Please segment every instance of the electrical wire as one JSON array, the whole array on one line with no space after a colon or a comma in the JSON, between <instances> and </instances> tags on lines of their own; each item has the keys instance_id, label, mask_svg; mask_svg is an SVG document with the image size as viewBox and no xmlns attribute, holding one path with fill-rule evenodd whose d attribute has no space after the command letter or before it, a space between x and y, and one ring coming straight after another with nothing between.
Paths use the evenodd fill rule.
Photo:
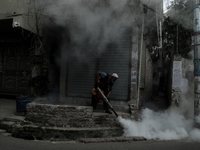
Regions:
<instances>
[{"instance_id":1,"label":"electrical wire","mask_svg":"<svg viewBox=\"0 0 200 150\"><path fill-rule=\"evenodd\" d=\"M137 22L134 14L131 8L130 4L131 0L127 0L127 2L129 6L129 8L131 12L134 19L135 19L135 22ZM142 32L142 30L139 25L137 25L141 33ZM140 12L141 13L141 12ZM141 18L140 19L141 19ZM142 21L142 20L141 20Z\"/></svg>"}]
</instances>

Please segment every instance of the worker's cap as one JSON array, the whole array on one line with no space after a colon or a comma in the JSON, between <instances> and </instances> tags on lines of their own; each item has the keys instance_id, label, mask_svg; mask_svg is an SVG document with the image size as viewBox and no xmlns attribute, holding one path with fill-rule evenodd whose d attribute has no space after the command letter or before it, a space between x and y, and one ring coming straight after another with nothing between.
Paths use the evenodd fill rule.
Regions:
<instances>
[{"instance_id":1,"label":"worker's cap","mask_svg":"<svg viewBox=\"0 0 200 150\"><path fill-rule=\"evenodd\" d=\"M114 74L113 72L112 77L118 78L118 76L115 72Z\"/></svg>"}]
</instances>

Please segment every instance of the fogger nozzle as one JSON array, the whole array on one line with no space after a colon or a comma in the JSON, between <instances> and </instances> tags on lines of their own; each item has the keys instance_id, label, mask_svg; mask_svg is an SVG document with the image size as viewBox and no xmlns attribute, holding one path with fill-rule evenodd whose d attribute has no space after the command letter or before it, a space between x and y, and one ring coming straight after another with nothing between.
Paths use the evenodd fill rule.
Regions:
<instances>
[{"instance_id":1,"label":"fogger nozzle","mask_svg":"<svg viewBox=\"0 0 200 150\"><path fill-rule=\"evenodd\" d=\"M105 95L104 95L99 87L97 87L98 92L99 92L102 97L103 100L105 100L103 101L107 103L110 108L114 113L116 116L117 118L118 116L118 115L115 111L112 106L109 102Z\"/></svg>"}]
</instances>

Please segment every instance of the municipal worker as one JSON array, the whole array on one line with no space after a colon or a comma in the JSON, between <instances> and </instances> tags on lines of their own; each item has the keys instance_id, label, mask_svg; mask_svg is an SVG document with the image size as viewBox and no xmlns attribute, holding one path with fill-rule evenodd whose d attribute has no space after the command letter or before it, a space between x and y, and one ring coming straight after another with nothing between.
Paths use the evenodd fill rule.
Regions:
<instances>
[{"instance_id":1,"label":"municipal worker","mask_svg":"<svg viewBox=\"0 0 200 150\"><path fill-rule=\"evenodd\" d=\"M113 87L115 83L118 78L118 75L115 73L114 73L111 75L110 75L107 73L98 71L97 74L97 86L102 90L104 94L107 98L110 103L109 97L112 91ZM112 112L109 106L106 102L103 101L103 107L106 111L106 113L112 114ZM94 97L93 95L92 101L92 105L95 110L98 103Z\"/></svg>"}]
</instances>

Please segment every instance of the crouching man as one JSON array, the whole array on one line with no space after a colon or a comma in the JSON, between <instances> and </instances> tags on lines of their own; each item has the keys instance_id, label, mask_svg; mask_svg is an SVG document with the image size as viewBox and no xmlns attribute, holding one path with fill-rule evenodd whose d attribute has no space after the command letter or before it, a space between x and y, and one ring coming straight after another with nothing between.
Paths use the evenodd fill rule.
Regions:
<instances>
[{"instance_id":1,"label":"crouching man","mask_svg":"<svg viewBox=\"0 0 200 150\"><path fill-rule=\"evenodd\" d=\"M102 91L107 98L110 103L109 97L112 91L114 85L117 79L118 79L118 75L115 73L114 73L111 75L110 75L107 73L98 71L97 74L97 85ZM92 97L92 103L93 109L96 109L97 104L102 101L102 99L100 95L95 88L94 90L93 88ZM108 113L112 114L112 112L108 104L107 103L103 101L103 107L106 111L106 113Z\"/></svg>"}]
</instances>

